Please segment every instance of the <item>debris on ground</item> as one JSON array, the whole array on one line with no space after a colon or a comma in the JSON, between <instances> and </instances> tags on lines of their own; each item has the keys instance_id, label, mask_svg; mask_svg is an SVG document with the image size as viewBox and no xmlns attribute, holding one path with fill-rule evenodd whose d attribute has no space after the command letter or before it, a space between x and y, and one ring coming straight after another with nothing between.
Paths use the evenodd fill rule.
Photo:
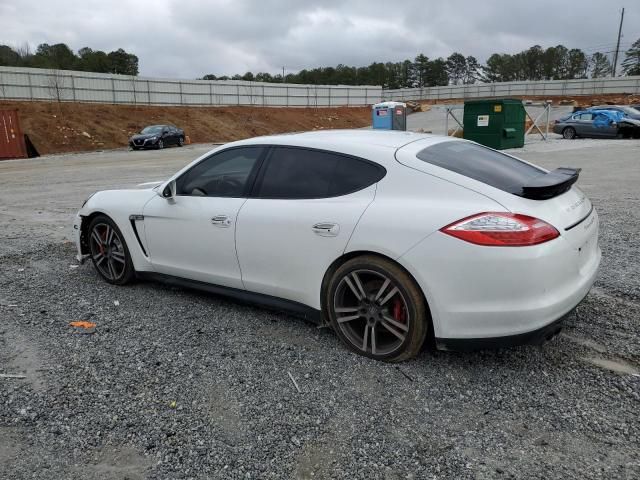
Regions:
<instances>
[{"instance_id":1,"label":"debris on ground","mask_svg":"<svg viewBox=\"0 0 640 480\"><path fill-rule=\"evenodd\" d=\"M92 322L86 321L73 321L69 323L70 326L78 328L90 329L96 327L96 324Z\"/></svg>"},{"instance_id":2,"label":"debris on ground","mask_svg":"<svg viewBox=\"0 0 640 480\"><path fill-rule=\"evenodd\" d=\"M4 378L5 379L25 379L26 377L25 375L17 374L0 374L0 379Z\"/></svg>"},{"instance_id":3,"label":"debris on ground","mask_svg":"<svg viewBox=\"0 0 640 480\"><path fill-rule=\"evenodd\" d=\"M296 389L299 392L297 393L302 393L301 390L298 385L296 381L290 372L287 372Z\"/></svg>"}]
</instances>

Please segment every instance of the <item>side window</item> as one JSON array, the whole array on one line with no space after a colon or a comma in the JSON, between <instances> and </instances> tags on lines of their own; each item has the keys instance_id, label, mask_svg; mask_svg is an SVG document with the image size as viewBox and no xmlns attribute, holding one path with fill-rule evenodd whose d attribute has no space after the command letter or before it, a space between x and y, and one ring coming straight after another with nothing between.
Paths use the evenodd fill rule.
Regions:
<instances>
[{"instance_id":1,"label":"side window","mask_svg":"<svg viewBox=\"0 0 640 480\"><path fill-rule=\"evenodd\" d=\"M343 155L328 152L289 147L275 147L268 160L257 196L263 198L293 199L316 198L323 198L348 194L366 187L380 180L386 172L383 168L374 164Z\"/></svg>"},{"instance_id":2,"label":"side window","mask_svg":"<svg viewBox=\"0 0 640 480\"><path fill-rule=\"evenodd\" d=\"M593 120L593 114L589 113L585 113L580 115L580 120L586 121L590 121Z\"/></svg>"},{"instance_id":3,"label":"side window","mask_svg":"<svg viewBox=\"0 0 640 480\"><path fill-rule=\"evenodd\" d=\"M381 166L354 158L350 157L341 157L338 163L330 190L333 196L345 195L365 188L381 180L386 175L386 170Z\"/></svg>"},{"instance_id":4,"label":"side window","mask_svg":"<svg viewBox=\"0 0 640 480\"><path fill-rule=\"evenodd\" d=\"M264 147L243 147L234 148L217 153L199 163L183 174L177 181L177 195L219 197L242 197L250 174L262 152Z\"/></svg>"}]
</instances>

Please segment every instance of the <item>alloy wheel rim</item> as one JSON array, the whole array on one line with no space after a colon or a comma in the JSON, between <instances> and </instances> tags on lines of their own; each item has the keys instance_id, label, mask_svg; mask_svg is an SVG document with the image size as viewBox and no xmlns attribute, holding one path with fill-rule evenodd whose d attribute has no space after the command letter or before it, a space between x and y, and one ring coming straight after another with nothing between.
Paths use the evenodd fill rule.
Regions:
<instances>
[{"instance_id":1,"label":"alloy wheel rim","mask_svg":"<svg viewBox=\"0 0 640 480\"><path fill-rule=\"evenodd\" d=\"M350 272L341 279L335 292L333 302L333 307L338 328L354 347L363 352L374 355L389 355L400 349L404 344L408 334L411 320L407 302L395 281L377 271L361 269Z\"/></svg>"},{"instance_id":2,"label":"alloy wheel rim","mask_svg":"<svg viewBox=\"0 0 640 480\"><path fill-rule=\"evenodd\" d=\"M101 274L110 280L114 281L120 279L124 274L126 266L126 255L123 243L118 234L111 225L104 223L98 223L93 228L90 237L90 246L91 254L94 264Z\"/></svg>"}]
</instances>

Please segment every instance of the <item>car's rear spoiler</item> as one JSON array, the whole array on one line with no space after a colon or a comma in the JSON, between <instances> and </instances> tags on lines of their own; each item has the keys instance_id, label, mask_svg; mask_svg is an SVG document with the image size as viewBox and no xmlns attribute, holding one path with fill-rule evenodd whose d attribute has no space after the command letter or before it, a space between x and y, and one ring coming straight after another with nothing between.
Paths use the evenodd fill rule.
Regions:
<instances>
[{"instance_id":1,"label":"car's rear spoiler","mask_svg":"<svg viewBox=\"0 0 640 480\"><path fill-rule=\"evenodd\" d=\"M529 199L542 200L549 199L560 195L569 190L578 179L581 169L562 167L535 177L522 187L522 196Z\"/></svg>"}]
</instances>

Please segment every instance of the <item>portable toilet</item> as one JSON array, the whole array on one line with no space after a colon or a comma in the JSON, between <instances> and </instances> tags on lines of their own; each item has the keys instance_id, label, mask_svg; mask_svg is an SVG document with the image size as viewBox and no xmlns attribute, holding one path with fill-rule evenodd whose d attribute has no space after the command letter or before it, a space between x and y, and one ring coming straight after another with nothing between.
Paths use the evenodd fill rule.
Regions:
<instances>
[{"instance_id":1,"label":"portable toilet","mask_svg":"<svg viewBox=\"0 0 640 480\"><path fill-rule=\"evenodd\" d=\"M373 129L398 130L406 130L406 103L389 101L372 105L372 125Z\"/></svg>"}]
</instances>

